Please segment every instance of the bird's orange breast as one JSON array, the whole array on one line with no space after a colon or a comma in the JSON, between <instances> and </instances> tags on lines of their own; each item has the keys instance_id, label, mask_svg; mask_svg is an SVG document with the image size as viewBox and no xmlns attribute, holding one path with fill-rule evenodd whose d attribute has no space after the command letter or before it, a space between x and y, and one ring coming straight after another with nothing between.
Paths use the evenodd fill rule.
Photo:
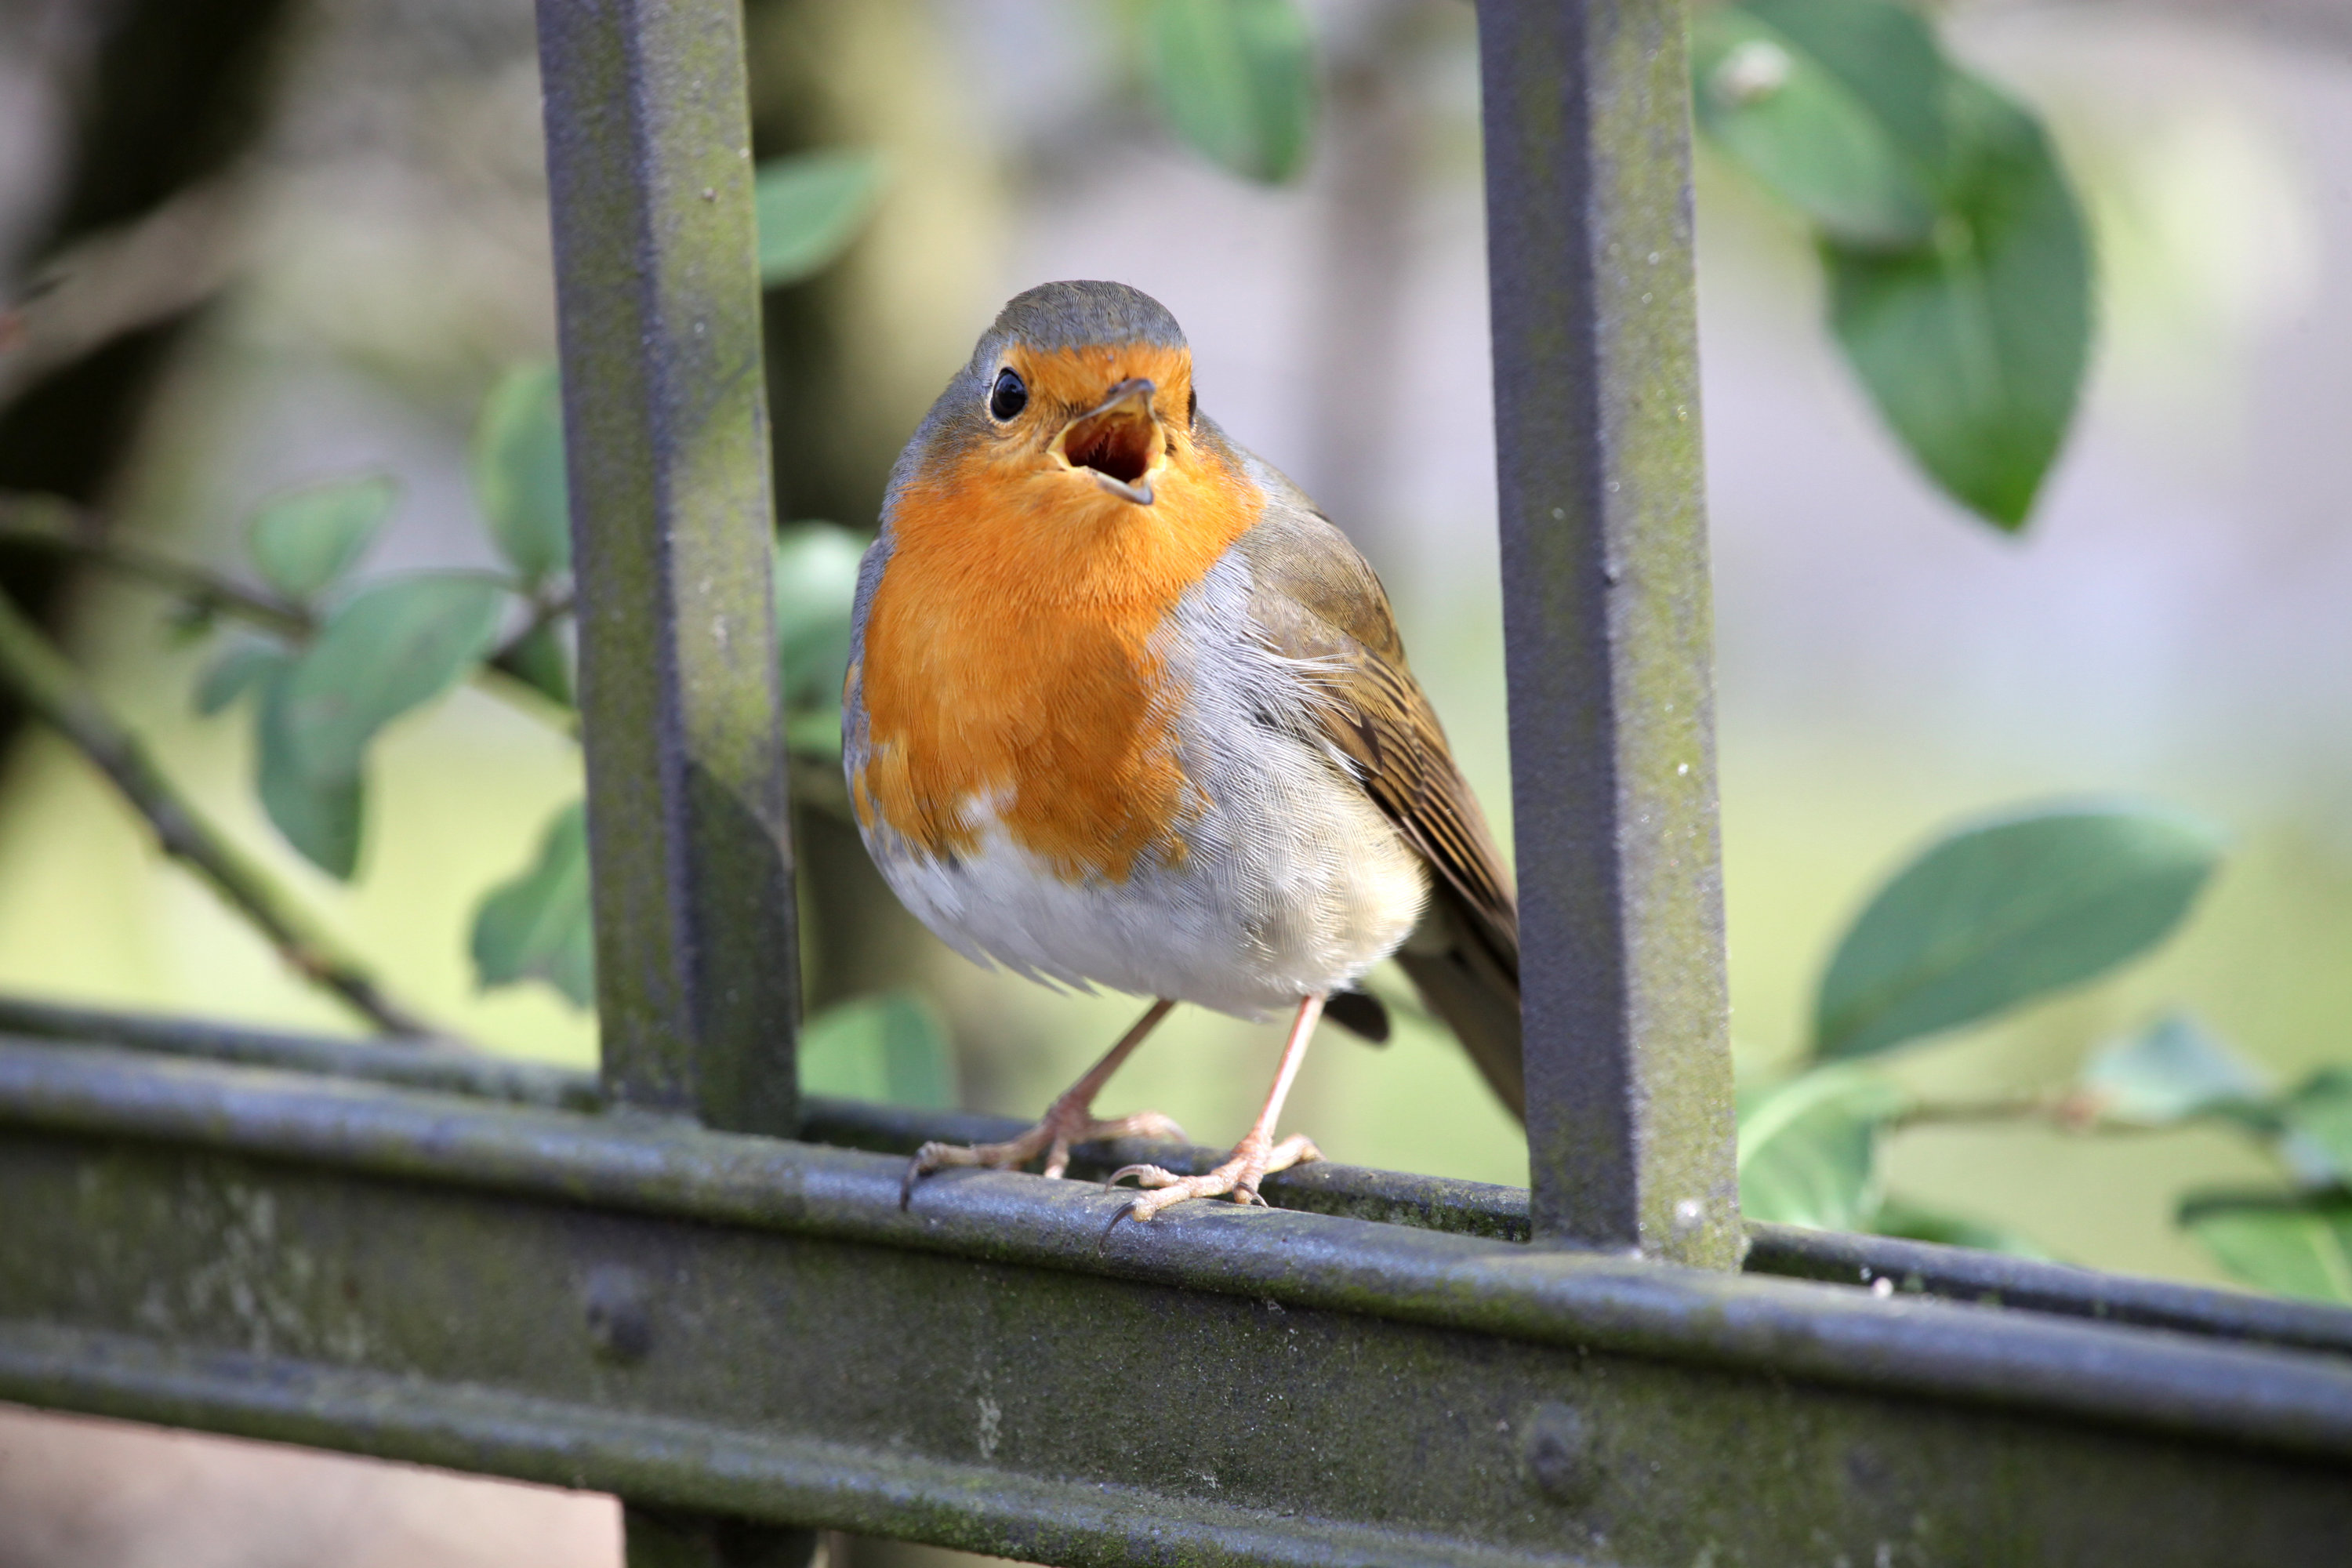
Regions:
<instances>
[{"instance_id":1,"label":"bird's orange breast","mask_svg":"<svg viewBox=\"0 0 2352 1568\"><path fill-rule=\"evenodd\" d=\"M1151 645L1170 610L1262 511L1264 495L1227 453L1187 440L1144 507L1102 493L1079 475L1028 470L972 450L906 488L890 517L894 548L867 614L861 664L853 673L867 721L868 757L851 781L856 809L870 827L876 816L933 857L969 853L992 822L1067 880L1128 878L1140 856L1181 861L1189 795L1171 724L1185 695Z\"/></svg>"}]
</instances>

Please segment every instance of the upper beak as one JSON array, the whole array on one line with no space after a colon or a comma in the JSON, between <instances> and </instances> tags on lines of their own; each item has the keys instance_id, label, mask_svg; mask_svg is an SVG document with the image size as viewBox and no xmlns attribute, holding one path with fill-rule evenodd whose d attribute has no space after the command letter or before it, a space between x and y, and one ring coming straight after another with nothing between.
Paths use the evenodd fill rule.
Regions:
<instances>
[{"instance_id":1,"label":"upper beak","mask_svg":"<svg viewBox=\"0 0 2352 1568\"><path fill-rule=\"evenodd\" d=\"M1129 378L1116 384L1101 403L1072 421L1057 437L1052 449L1074 468L1086 468L1101 488L1133 503L1149 506L1155 500L1150 476L1164 447L1153 400L1157 388L1149 378Z\"/></svg>"}]
</instances>

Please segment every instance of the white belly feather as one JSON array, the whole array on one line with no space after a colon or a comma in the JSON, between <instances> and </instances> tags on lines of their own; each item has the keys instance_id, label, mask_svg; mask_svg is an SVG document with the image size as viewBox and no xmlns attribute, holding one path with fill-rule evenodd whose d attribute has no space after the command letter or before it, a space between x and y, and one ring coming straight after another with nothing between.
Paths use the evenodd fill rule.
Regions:
<instances>
[{"instance_id":1,"label":"white belly feather","mask_svg":"<svg viewBox=\"0 0 2352 1568\"><path fill-rule=\"evenodd\" d=\"M1310 673L1260 645L1247 622L1248 565L1230 552L1173 611L1153 647L1184 697L1176 724L1179 763L1197 795L1178 864L1140 857L1126 880L1066 880L1009 837L989 799L967 801L964 812L980 842L971 852L935 859L878 823L866 842L895 892L933 931L968 956L1045 981L1177 999L1255 1019L1288 1006L1306 994L1344 988L1401 944L1418 921L1429 890L1424 863L1327 749L1302 737L1312 726L1262 721L1305 707Z\"/></svg>"}]
</instances>

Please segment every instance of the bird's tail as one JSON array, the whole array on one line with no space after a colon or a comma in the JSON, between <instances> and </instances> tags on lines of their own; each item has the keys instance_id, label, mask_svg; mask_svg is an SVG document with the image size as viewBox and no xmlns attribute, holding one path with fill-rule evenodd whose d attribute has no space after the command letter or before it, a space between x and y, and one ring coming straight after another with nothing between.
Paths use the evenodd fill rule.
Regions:
<instances>
[{"instance_id":1,"label":"bird's tail","mask_svg":"<svg viewBox=\"0 0 2352 1568\"><path fill-rule=\"evenodd\" d=\"M1517 930L1470 908L1442 881L1434 891L1425 925L1395 957L1430 1010L1452 1028L1496 1094L1522 1122L1526 1110Z\"/></svg>"}]
</instances>

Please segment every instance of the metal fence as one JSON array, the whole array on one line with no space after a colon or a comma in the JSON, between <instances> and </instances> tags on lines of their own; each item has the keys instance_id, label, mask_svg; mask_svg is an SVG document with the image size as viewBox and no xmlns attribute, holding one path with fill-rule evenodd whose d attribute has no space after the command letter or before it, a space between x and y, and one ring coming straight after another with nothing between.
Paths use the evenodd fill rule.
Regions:
<instances>
[{"instance_id":1,"label":"metal fence","mask_svg":"<svg viewBox=\"0 0 2352 1568\"><path fill-rule=\"evenodd\" d=\"M973 1173L898 1207L899 1157L923 1139L1001 1133L993 1121L794 1098L794 908L766 566L771 520L740 22L734 0L540 0L576 545L604 1058L600 1078L422 1051L0 1003L0 1398L608 1490L626 1500L631 1563L798 1563L821 1527L1066 1563L2260 1564L2352 1559L2352 1313L1883 1239L1740 1225L1725 1020L1694 327L1684 14L1675 0L1486 0L1479 8L1532 1152L1528 1192L1314 1163L1266 1182L1273 1210L1207 1205L1105 1235L1118 1201L1091 1184Z\"/></svg>"}]
</instances>

